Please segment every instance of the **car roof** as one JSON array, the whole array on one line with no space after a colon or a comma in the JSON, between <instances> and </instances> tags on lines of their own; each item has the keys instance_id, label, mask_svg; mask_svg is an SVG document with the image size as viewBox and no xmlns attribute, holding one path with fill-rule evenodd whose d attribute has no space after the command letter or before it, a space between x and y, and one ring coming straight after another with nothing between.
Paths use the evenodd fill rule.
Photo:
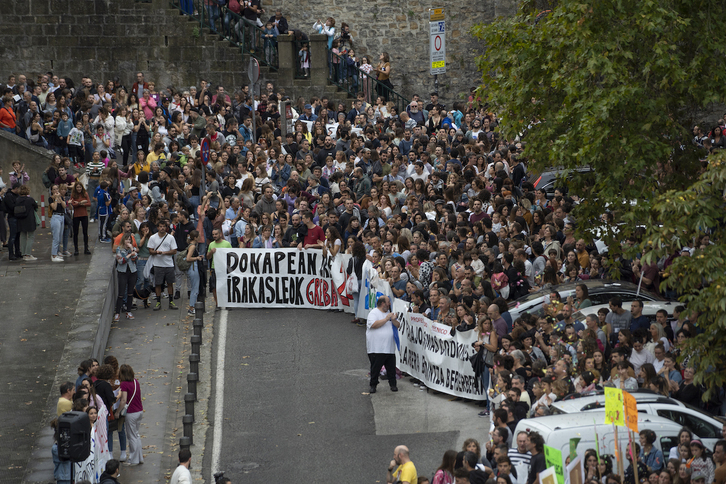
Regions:
<instances>
[{"instance_id":1,"label":"car roof","mask_svg":"<svg viewBox=\"0 0 726 484\"><path fill-rule=\"evenodd\" d=\"M555 285L548 289L544 289L524 296L511 302L510 307L527 302L536 300L555 291L563 293L566 292L574 292L577 285L584 284L590 293L607 292L612 289L625 292L637 292L638 286L630 282L625 281L611 280L593 279L589 280L579 281L575 283L566 283ZM664 299L641 287L641 293L647 293L653 298L657 300ZM618 291L612 291L615 295Z\"/></svg>"},{"instance_id":2,"label":"car roof","mask_svg":"<svg viewBox=\"0 0 726 484\"><path fill-rule=\"evenodd\" d=\"M668 317L672 316L674 308L681 303L674 301L643 301L643 314L647 316L655 316L659 310L664 310L668 313ZM609 304L602 304L600 305L594 305L579 309L578 311L584 316L593 314L597 314L598 310L602 308L609 309ZM624 309L629 310L629 307ZM573 315L578 313L576 311Z\"/></svg>"},{"instance_id":3,"label":"car roof","mask_svg":"<svg viewBox=\"0 0 726 484\"><path fill-rule=\"evenodd\" d=\"M604 407L605 398L604 391L598 391L593 394L557 401L551 405L564 413L569 414L575 414L590 408ZM684 406L682 402L647 390L639 390L630 392L635 398L637 403L662 403L677 406Z\"/></svg>"},{"instance_id":4,"label":"car roof","mask_svg":"<svg viewBox=\"0 0 726 484\"><path fill-rule=\"evenodd\" d=\"M523 419L517 426L521 430L520 426L534 430L539 428L551 431L568 428L586 427L593 429L593 424L604 425L605 419L605 411L584 412L564 415L554 415L539 417L528 419ZM678 424L669 419L652 414L638 413L638 422L644 424L644 428L648 428L652 430L658 430L658 428L681 428Z\"/></svg>"}]
</instances>

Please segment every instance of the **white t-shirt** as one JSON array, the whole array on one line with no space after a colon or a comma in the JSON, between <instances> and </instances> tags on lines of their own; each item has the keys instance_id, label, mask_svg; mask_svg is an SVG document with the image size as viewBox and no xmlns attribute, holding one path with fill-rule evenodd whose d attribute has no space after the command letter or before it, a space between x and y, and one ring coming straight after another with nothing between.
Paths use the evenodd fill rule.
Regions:
<instances>
[{"instance_id":1,"label":"white t-shirt","mask_svg":"<svg viewBox=\"0 0 726 484\"><path fill-rule=\"evenodd\" d=\"M161 238L158 233L151 236L147 245L149 249L157 250L162 252L166 252L176 250L177 246L175 238L169 233L165 236ZM153 255L153 265L160 267L174 267L174 255Z\"/></svg>"},{"instance_id":2,"label":"white t-shirt","mask_svg":"<svg viewBox=\"0 0 726 484\"><path fill-rule=\"evenodd\" d=\"M367 346L367 353L374 353L395 354L395 342L393 336L393 325L390 320L378 328L372 330L371 326L377 321L385 318L390 313L385 313L377 308L370 311L367 320L366 340Z\"/></svg>"}]
</instances>

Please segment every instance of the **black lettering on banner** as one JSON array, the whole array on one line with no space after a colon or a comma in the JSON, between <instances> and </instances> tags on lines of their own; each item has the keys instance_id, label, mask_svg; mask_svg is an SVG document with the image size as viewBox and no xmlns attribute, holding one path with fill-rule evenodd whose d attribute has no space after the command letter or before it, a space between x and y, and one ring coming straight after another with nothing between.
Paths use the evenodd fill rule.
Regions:
<instances>
[{"instance_id":1,"label":"black lettering on banner","mask_svg":"<svg viewBox=\"0 0 726 484\"><path fill-rule=\"evenodd\" d=\"M278 279L273 277L268 277L266 278L265 279L265 285L267 289L269 292L266 299L267 304L272 304L275 300L275 293L276 295L275 287L273 287L273 283Z\"/></svg>"},{"instance_id":2,"label":"black lettering on banner","mask_svg":"<svg viewBox=\"0 0 726 484\"><path fill-rule=\"evenodd\" d=\"M260 276L259 281L259 288L258 286L259 295L258 299L260 303L265 303L264 279L266 278L261 277Z\"/></svg>"},{"instance_id":3,"label":"black lettering on banner","mask_svg":"<svg viewBox=\"0 0 726 484\"><path fill-rule=\"evenodd\" d=\"M251 261L250 262L250 268L252 273L255 274L260 274L259 261L260 263L260 256L254 253L251 253L250 256Z\"/></svg>"},{"instance_id":4,"label":"black lettering on banner","mask_svg":"<svg viewBox=\"0 0 726 484\"><path fill-rule=\"evenodd\" d=\"M233 303L237 303L241 302L241 296L239 288L239 284L241 279L237 276L232 276L227 278L227 283L228 301Z\"/></svg>"},{"instance_id":5,"label":"black lettering on banner","mask_svg":"<svg viewBox=\"0 0 726 484\"><path fill-rule=\"evenodd\" d=\"M242 273L246 272L248 268L248 254L246 253L242 253L239 257L238 271Z\"/></svg>"},{"instance_id":6,"label":"black lettering on banner","mask_svg":"<svg viewBox=\"0 0 726 484\"><path fill-rule=\"evenodd\" d=\"M300 255L298 258L298 268L297 273L301 275L307 274L307 271L305 265L305 257L303 253L300 253Z\"/></svg>"},{"instance_id":7,"label":"black lettering on banner","mask_svg":"<svg viewBox=\"0 0 726 484\"><path fill-rule=\"evenodd\" d=\"M272 258L270 253L269 252L264 255L263 268L263 273L265 274L269 274L273 273L272 264Z\"/></svg>"},{"instance_id":8,"label":"black lettering on banner","mask_svg":"<svg viewBox=\"0 0 726 484\"><path fill-rule=\"evenodd\" d=\"M295 270L295 266L296 252L294 251L291 251L287 252L287 273L290 275L294 275L296 274Z\"/></svg>"},{"instance_id":9,"label":"black lettering on banner","mask_svg":"<svg viewBox=\"0 0 726 484\"><path fill-rule=\"evenodd\" d=\"M298 277L295 281L295 304L303 308L304 304L304 298L302 288L304 282L304 278ZM300 259L304 259L301 256Z\"/></svg>"},{"instance_id":10,"label":"black lettering on banner","mask_svg":"<svg viewBox=\"0 0 726 484\"><path fill-rule=\"evenodd\" d=\"M245 304L249 303L249 295L247 283L247 278L243 278L241 282L242 282L241 287L242 285L241 292L241 298L239 302L243 304Z\"/></svg>"},{"instance_id":11,"label":"black lettering on banner","mask_svg":"<svg viewBox=\"0 0 726 484\"><path fill-rule=\"evenodd\" d=\"M231 251L226 253L227 259L227 274L234 272L237 267L239 260L237 253Z\"/></svg>"},{"instance_id":12,"label":"black lettering on banner","mask_svg":"<svg viewBox=\"0 0 726 484\"><path fill-rule=\"evenodd\" d=\"M288 284L289 279L285 278L280 279L282 293L280 298L285 304L289 304L288 286L287 282Z\"/></svg>"},{"instance_id":13,"label":"black lettering on banner","mask_svg":"<svg viewBox=\"0 0 726 484\"><path fill-rule=\"evenodd\" d=\"M323 255L322 263L320 273L320 277L327 278L332 278L331 273L332 261L333 259L325 255Z\"/></svg>"},{"instance_id":14,"label":"black lettering on banner","mask_svg":"<svg viewBox=\"0 0 726 484\"><path fill-rule=\"evenodd\" d=\"M275 268L274 272L278 274L280 273L280 265L281 261L285 259L285 252L281 251L277 251L274 253L275 261Z\"/></svg>"},{"instance_id":15,"label":"black lettering on banner","mask_svg":"<svg viewBox=\"0 0 726 484\"><path fill-rule=\"evenodd\" d=\"M252 277L245 279L247 280L248 288L248 292L250 300L250 303L256 304L258 302L255 290L255 284L257 280L257 277Z\"/></svg>"},{"instance_id":16,"label":"black lettering on banner","mask_svg":"<svg viewBox=\"0 0 726 484\"><path fill-rule=\"evenodd\" d=\"M307 260L308 274L311 275L316 275L317 273L317 255L316 253L308 252L307 255Z\"/></svg>"}]
</instances>

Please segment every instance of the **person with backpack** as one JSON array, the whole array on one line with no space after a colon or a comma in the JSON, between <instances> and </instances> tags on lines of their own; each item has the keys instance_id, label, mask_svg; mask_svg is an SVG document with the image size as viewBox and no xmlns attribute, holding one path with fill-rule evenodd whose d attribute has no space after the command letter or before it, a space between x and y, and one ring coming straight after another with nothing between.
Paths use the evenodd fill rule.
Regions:
<instances>
[{"instance_id":1,"label":"person with backpack","mask_svg":"<svg viewBox=\"0 0 726 484\"><path fill-rule=\"evenodd\" d=\"M107 234L107 225L112 211L111 204L111 197L108 191L109 185L108 181L102 181L94 193L94 197L97 201L98 220L99 228L99 241L102 243L110 243L111 241Z\"/></svg>"},{"instance_id":2,"label":"person with backpack","mask_svg":"<svg viewBox=\"0 0 726 484\"><path fill-rule=\"evenodd\" d=\"M178 252L176 259L177 267L182 271L186 272L189 283L190 294L189 299L188 315L195 316L195 305L199 296L200 282L200 271L201 263L204 258L198 251L198 246L200 235L197 230L192 230L189 234L187 240L188 243L186 249Z\"/></svg>"},{"instance_id":3,"label":"person with backpack","mask_svg":"<svg viewBox=\"0 0 726 484\"><path fill-rule=\"evenodd\" d=\"M118 280L118 295L115 309L114 322L119 322L121 310L125 299L127 304L126 319L132 320L135 319L130 310L134 295L134 290L137 274L136 260L138 256L138 252L135 239L130 230L131 223L127 221L124 224L124 233L119 235L120 239L118 246L115 253L116 263L116 269Z\"/></svg>"}]
</instances>

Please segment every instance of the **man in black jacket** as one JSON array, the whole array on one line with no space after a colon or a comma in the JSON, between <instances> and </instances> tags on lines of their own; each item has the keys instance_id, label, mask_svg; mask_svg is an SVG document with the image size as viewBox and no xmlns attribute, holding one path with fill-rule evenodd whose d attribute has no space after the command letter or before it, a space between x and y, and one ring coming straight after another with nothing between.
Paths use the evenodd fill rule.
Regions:
<instances>
[{"instance_id":1,"label":"man in black jacket","mask_svg":"<svg viewBox=\"0 0 726 484\"><path fill-rule=\"evenodd\" d=\"M20 233L17 229L17 220L14 215L14 210L18 196L18 192L21 185L17 182L15 182L10 191L7 192L3 200L8 219L9 231L8 245L10 261L19 260L22 258L20 247Z\"/></svg>"},{"instance_id":2,"label":"man in black jacket","mask_svg":"<svg viewBox=\"0 0 726 484\"><path fill-rule=\"evenodd\" d=\"M102 473L99 483L102 484L119 484L118 478L120 464L118 460L112 459L106 462L105 472Z\"/></svg>"},{"instance_id":3,"label":"man in black jacket","mask_svg":"<svg viewBox=\"0 0 726 484\"><path fill-rule=\"evenodd\" d=\"M288 34L288 27L289 29L288 23L286 18L282 16L281 10L276 10L275 15L270 18L269 22L273 23L277 28L280 35Z\"/></svg>"}]
</instances>

